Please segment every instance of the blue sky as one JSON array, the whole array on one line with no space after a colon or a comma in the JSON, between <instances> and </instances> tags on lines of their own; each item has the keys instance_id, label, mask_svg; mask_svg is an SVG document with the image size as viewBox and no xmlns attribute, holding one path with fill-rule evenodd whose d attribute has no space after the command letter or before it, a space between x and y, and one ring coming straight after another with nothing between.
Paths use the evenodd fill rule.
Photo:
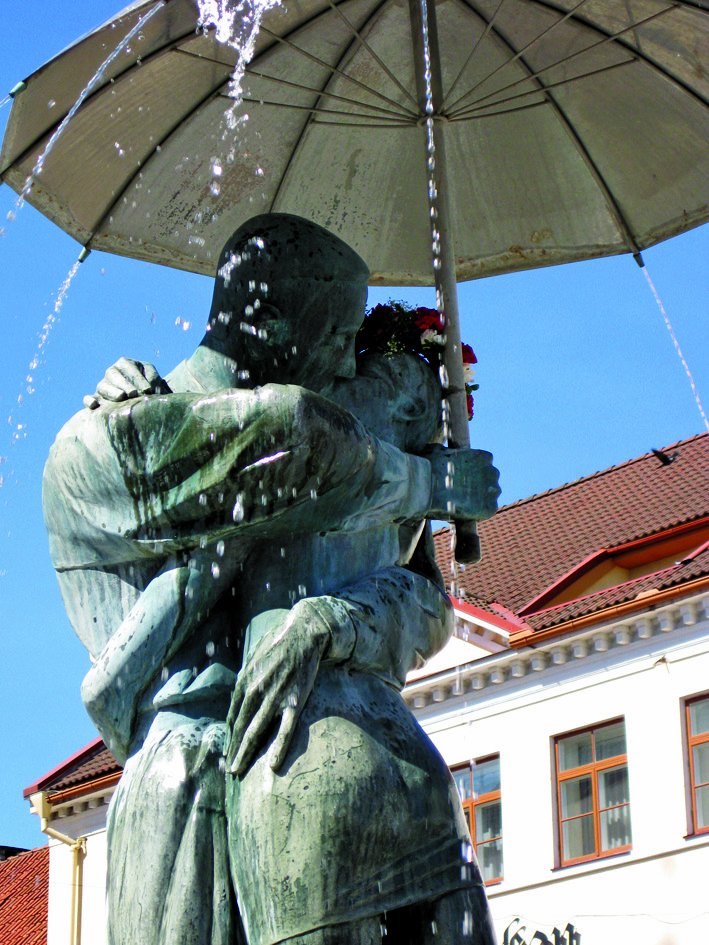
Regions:
<instances>
[{"instance_id":1,"label":"blue sky","mask_svg":"<svg viewBox=\"0 0 709 945\"><path fill-rule=\"evenodd\" d=\"M7 362L0 376L0 477L0 719L0 845L35 846L45 842L21 790L92 739L95 733L80 703L79 688L89 661L67 621L49 558L41 511L41 469L54 436L113 361L123 354L153 361L164 374L199 343L211 295L210 280L94 252L80 268L45 342L40 341L59 289L77 256L78 245L26 205L12 223L5 220L16 198L5 185L0 190L0 308L0 348ZM685 372L643 274L627 256L478 281L460 286L463 340L472 344L478 356L476 418L471 427L472 444L492 450L501 471L502 501L512 502L705 430ZM709 332L705 324L709 300L709 227L702 227L643 254L700 391L709 407ZM33 5L31 21L4 32L0 62L0 96L77 37L117 12L118 5L104 0L56 4L41 0ZM391 297L432 304L431 291L381 290L369 296L372 303ZM4 129L10 107L0 109L0 131Z\"/></svg>"}]
</instances>

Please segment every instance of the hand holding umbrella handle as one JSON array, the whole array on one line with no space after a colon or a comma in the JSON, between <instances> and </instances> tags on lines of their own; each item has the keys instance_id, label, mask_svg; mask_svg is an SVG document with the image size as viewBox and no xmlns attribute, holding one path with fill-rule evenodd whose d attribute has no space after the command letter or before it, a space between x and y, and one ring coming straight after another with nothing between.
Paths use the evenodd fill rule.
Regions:
<instances>
[{"instance_id":1,"label":"hand holding umbrella handle","mask_svg":"<svg viewBox=\"0 0 709 945\"><path fill-rule=\"evenodd\" d=\"M490 452L468 447L431 445L425 453L432 470L432 491L429 517L451 521L455 524L455 558L459 563L471 564L480 560L480 543L477 531L477 522L488 519L496 513L500 493L499 482L499 472L493 464L493 457Z\"/></svg>"}]
</instances>

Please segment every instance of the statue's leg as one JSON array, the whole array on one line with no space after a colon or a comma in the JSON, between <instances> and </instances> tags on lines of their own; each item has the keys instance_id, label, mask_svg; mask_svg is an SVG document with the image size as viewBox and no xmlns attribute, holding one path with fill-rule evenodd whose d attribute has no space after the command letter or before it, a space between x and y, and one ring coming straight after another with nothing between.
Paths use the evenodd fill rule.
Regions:
<instances>
[{"instance_id":1,"label":"statue's leg","mask_svg":"<svg viewBox=\"0 0 709 945\"><path fill-rule=\"evenodd\" d=\"M224 806L224 775L221 769L223 725L217 726L208 719L191 720L172 713L173 728L160 713L141 750L130 758L111 804L108 826L109 861L108 884L108 945L236 945L238 916L228 870L228 855Z\"/></svg>"},{"instance_id":2,"label":"statue's leg","mask_svg":"<svg viewBox=\"0 0 709 945\"><path fill-rule=\"evenodd\" d=\"M434 901L421 903L392 912L386 918L386 945L496 945L496 936L483 886L473 886L446 895Z\"/></svg>"}]
</instances>

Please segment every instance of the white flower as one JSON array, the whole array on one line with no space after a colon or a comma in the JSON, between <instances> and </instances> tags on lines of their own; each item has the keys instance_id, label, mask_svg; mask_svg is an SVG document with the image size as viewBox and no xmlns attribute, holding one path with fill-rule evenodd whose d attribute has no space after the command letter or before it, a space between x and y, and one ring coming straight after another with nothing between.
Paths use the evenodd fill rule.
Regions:
<instances>
[{"instance_id":1,"label":"white flower","mask_svg":"<svg viewBox=\"0 0 709 945\"><path fill-rule=\"evenodd\" d=\"M464 380L467 385L474 381L475 372L472 364L463 364Z\"/></svg>"}]
</instances>

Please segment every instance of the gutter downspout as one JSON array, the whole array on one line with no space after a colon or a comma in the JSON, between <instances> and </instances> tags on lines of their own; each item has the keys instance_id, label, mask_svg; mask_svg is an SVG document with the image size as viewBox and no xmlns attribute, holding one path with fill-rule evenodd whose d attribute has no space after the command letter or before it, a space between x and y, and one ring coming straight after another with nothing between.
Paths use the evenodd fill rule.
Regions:
<instances>
[{"instance_id":1,"label":"gutter downspout","mask_svg":"<svg viewBox=\"0 0 709 945\"><path fill-rule=\"evenodd\" d=\"M49 821L52 809L52 805L44 791L40 791L29 796L30 802L41 820L41 831L49 837L58 840L72 849L72 877L71 910L69 945L81 945L82 876L82 869L83 859L86 854L86 837L72 838L60 832L49 826Z\"/></svg>"}]
</instances>

